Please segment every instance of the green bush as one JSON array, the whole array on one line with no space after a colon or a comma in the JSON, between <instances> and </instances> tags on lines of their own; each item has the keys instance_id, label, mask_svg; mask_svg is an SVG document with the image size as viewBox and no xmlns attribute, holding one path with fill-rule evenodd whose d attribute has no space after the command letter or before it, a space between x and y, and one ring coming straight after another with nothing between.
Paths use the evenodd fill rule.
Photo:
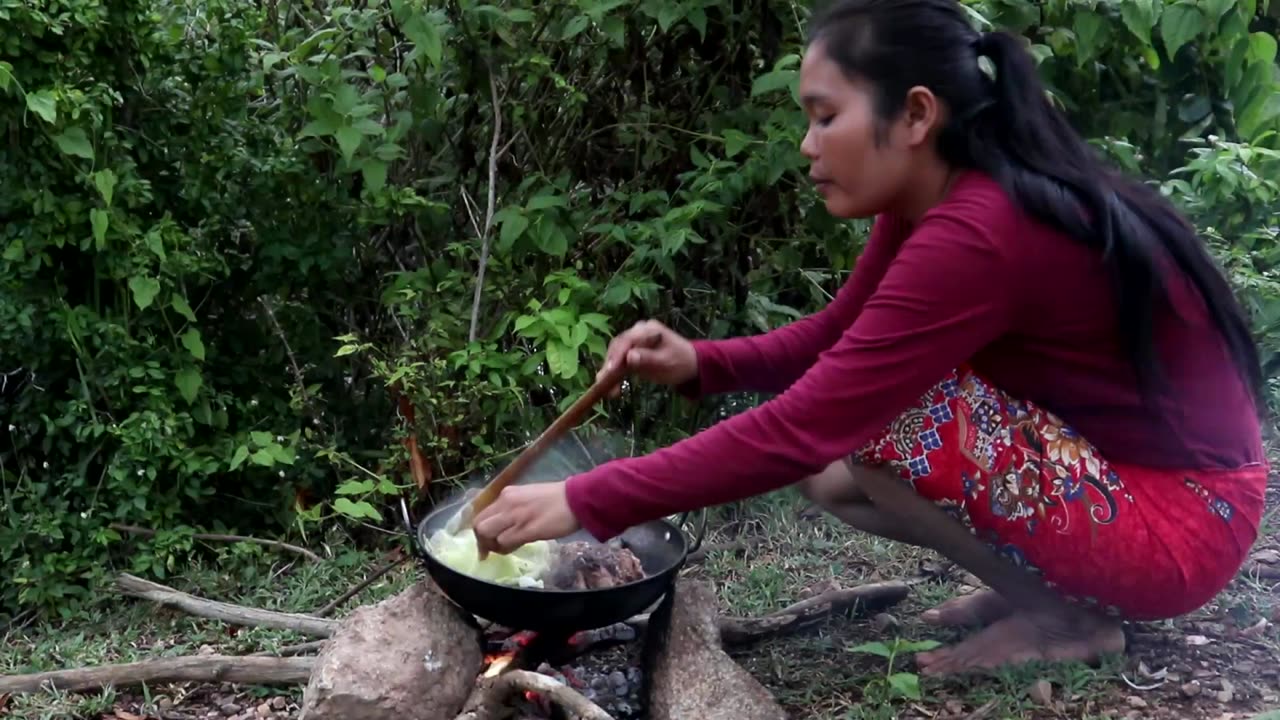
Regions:
<instances>
[{"instance_id":1,"label":"green bush","mask_svg":"<svg viewBox=\"0 0 1280 720\"><path fill-rule=\"evenodd\" d=\"M868 224L834 222L809 190L798 146L805 124L793 95L807 7L795 2L709 0L444 2L256 3L239 0L0 0L0 185L0 409L9 435L0 450L0 558L12 582L0 584L0 607L74 612L93 584L117 566L162 578L184 561L194 529L305 535L318 525L390 524L386 501L428 480L437 487L522 444L589 383L610 334L645 316L659 317L691 336L717 336L766 330L820 307L837 289L855 259ZM1153 175L1205 230L1256 316L1259 339L1271 366L1280 350L1280 294L1275 279L1278 115L1275 22L1264 2L986 0L967 3L975 22L1013 28L1029 39L1055 96L1082 129L1125 168ZM676 403L660 391L641 390L610 406L600 424L625 429L644 451L711 422L717 409ZM155 540L124 539L112 522L156 528Z\"/></svg>"}]
</instances>

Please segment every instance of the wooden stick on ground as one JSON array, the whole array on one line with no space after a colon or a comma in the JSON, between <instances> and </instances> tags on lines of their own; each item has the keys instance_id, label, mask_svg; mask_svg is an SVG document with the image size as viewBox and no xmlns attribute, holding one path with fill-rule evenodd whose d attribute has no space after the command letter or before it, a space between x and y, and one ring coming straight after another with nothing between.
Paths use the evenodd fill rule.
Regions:
<instances>
[{"instance_id":1,"label":"wooden stick on ground","mask_svg":"<svg viewBox=\"0 0 1280 720\"><path fill-rule=\"evenodd\" d=\"M291 630L315 637L329 637L338 626L338 622L308 615L264 610L204 599L151 582L126 573L117 577L117 586L122 593L134 597L145 599L201 617L209 618L236 625L262 627Z\"/></svg>"},{"instance_id":2,"label":"wooden stick on ground","mask_svg":"<svg viewBox=\"0 0 1280 720\"><path fill-rule=\"evenodd\" d=\"M0 676L0 693L32 693L50 689L67 692L79 692L110 686L123 687L172 682L216 682L277 685L295 685L307 682L316 659L311 657L279 658L206 655L156 659L132 663L11 676Z\"/></svg>"},{"instance_id":3,"label":"wooden stick on ground","mask_svg":"<svg viewBox=\"0 0 1280 720\"><path fill-rule=\"evenodd\" d=\"M191 536L195 540L218 542L246 542L287 551L299 554L314 562L321 562L322 558L313 552L299 546L277 541L237 535L196 533ZM119 532L147 537L153 537L157 532L151 529L135 526L116 523L112 523L110 527Z\"/></svg>"},{"instance_id":4,"label":"wooden stick on ground","mask_svg":"<svg viewBox=\"0 0 1280 720\"><path fill-rule=\"evenodd\" d=\"M493 678L482 679L455 720L500 720L509 716L511 699L519 693L530 692L538 694L542 699L560 707L572 718L579 720L613 720L611 715L572 688L547 675L523 670L511 670Z\"/></svg>"}]
</instances>

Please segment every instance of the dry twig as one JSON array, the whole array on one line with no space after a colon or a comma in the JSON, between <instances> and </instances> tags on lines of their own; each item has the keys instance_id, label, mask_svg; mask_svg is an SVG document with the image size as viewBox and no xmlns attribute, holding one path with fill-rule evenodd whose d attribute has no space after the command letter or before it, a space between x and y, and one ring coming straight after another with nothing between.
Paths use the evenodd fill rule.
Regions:
<instances>
[{"instance_id":1,"label":"dry twig","mask_svg":"<svg viewBox=\"0 0 1280 720\"><path fill-rule=\"evenodd\" d=\"M392 570L408 560L408 556L403 556L391 562L376 571L369 577L351 588L343 594L316 612L314 617L326 618L343 604L378 580Z\"/></svg>"},{"instance_id":2,"label":"dry twig","mask_svg":"<svg viewBox=\"0 0 1280 720\"><path fill-rule=\"evenodd\" d=\"M191 538L202 541L221 542L245 542L287 551L299 554L314 562L321 562L322 558L315 553L305 548L280 541L270 540L238 535L220 534L194 533ZM111 523L110 528L119 532L153 538L157 531L147 528L117 523Z\"/></svg>"}]
</instances>

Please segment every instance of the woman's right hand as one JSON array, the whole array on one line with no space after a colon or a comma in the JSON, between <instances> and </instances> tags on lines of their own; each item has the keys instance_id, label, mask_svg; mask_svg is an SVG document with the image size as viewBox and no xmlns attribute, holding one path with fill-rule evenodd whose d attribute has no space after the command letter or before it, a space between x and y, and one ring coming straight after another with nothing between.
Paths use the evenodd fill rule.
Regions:
<instances>
[{"instance_id":1,"label":"woman's right hand","mask_svg":"<svg viewBox=\"0 0 1280 720\"><path fill-rule=\"evenodd\" d=\"M679 385L694 379L697 375L697 362L696 351L690 341L656 320L645 320L638 323L613 339L607 349L605 365L597 374L597 378L619 364L625 363L628 373L654 383L669 385ZM620 394L620 386L610 390L611 397Z\"/></svg>"}]
</instances>

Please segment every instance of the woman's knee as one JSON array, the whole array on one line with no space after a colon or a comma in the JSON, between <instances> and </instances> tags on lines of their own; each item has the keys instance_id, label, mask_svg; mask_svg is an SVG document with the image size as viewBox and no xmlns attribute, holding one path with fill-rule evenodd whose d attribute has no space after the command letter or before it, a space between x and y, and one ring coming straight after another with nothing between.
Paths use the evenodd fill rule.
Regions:
<instances>
[{"instance_id":1,"label":"woman's knee","mask_svg":"<svg viewBox=\"0 0 1280 720\"><path fill-rule=\"evenodd\" d=\"M845 461L835 461L822 471L803 480L800 485L800 492L812 502L823 507L828 507L856 503L867 503L868 496L858 483L855 473Z\"/></svg>"}]
</instances>

